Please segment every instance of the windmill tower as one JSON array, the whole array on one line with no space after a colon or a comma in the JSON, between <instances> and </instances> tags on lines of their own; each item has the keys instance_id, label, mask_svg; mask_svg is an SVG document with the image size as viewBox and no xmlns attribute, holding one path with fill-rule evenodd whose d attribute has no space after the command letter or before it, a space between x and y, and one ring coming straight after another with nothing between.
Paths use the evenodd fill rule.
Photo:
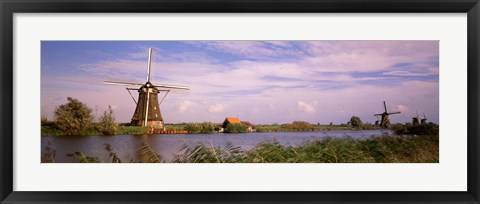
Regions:
<instances>
[{"instance_id":1,"label":"windmill tower","mask_svg":"<svg viewBox=\"0 0 480 204\"><path fill-rule=\"evenodd\" d=\"M412 125L419 125L420 123L420 118L418 114L418 111L416 111L416 116L412 118Z\"/></svg>"},{"instance_id":2,"label":"windmill tower","mask_svg":"<svg viewBox=\"0 0 480 204\"><path fill-rule=\"evenodd\" d=\"M423 118L421 120L421 125L426 125L427 118L426 117L424 112L423 114Z\"/></svg>"},{"instance_id":3,"label":"windmill tower","mask_svg":"<svg viewBox=\"0 0 480 204\"><path fill-rule=\"evenodd\" d=\"M388 127L388 126L390 123L389 119L389 115L398 114L402 113L400 112L396 112L388 113L386 105L386 103L384 100L383 104L384 102L384 112L382 112L384 113L374 114L374 116L381 116L381 120L379 125L382 127Z\"/></svg>"},{"instance_id":4,"label":"windmill tower","mask_svg":"<svg viewBox=\"0 0 480 204\"><path fill-rule=\"evenodd\" d=\"M166 93L160 102L160 104L167 95L171 89L176 89L189 90L189 88L185 86L168 85L164 84L155 85L151 83L150 79L152 48L149 48L148 53L148 59L146 81L144 84L138 83L122 82L106 81L102 82L105 84L109 84L127 86L126 89L130 94L132 98L136 104L136 108L131 121L131 125L136 126L151 126L159 128L164 128L164 121L160 111L160 108L158 99L158 95L161 91ZM139 94L138 99L136 102L129 90L137 90ZM131 88L128 86L136 86L139 88Z\"/></svg>"}]
</instances>

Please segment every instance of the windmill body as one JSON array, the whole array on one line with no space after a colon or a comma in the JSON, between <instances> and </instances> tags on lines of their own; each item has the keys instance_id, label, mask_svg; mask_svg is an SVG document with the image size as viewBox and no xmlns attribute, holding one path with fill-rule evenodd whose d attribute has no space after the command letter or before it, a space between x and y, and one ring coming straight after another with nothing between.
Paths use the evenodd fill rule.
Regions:
<instances>
[{"instance_id":1,"label":"windmill body","mask_svg":"<svg viewBox=\"0 0 480 204\"><path fill-rule=\"evenodd\" d=\"M423 113L423 118L421 120L421 125L426 125L427 123L427 119L425 115L425 113Z\"/></svg>"},{"instance_id":2,"label":"windmill body","mask_svg":"<svg viewBox=\"0 0 480 204\"><path fill-rule=\"evenodd\" d=\"M387 128L390 124L389 115L398 114L402 113L400 112L394 112L388 113L386 105L386 103L384 100L383 104L384 102L384 111L383 113L375 114L373 115L376 116L381 116L381 120L379 126ZM378 124L377 122L376 124Z\"/></svg>"},{"instance_id":3,"label":"windmill body","mask_svg":"<svg viewBox=\"0 0 480 204\"><path fill-rule=\"evenodd\" d=\"M153 126L163 128L164 124L164 121L160 111L160 108L158 100L158 94L160 93L159 89L152 86L148 87L143 85L138 91L139 95L138 96L138 102L134 113L131 121L131 125L136 126ZM146 117L147 119L147 123L148 124L144 125Z\"/></svg>"},{"instance_id":4,"label":"windmill body","mask_svg":"<svg viewBox=\"0 0 480 204\"><path fill-rule=\"evenodd\" d=\"M412 125L419 125L420 123L420 118L418 114L418 112L417 112L415 117L412 118Z\"/></svg>"},{"instance_id":5,"label":"windmill body","mask_svg":"<svg viewBox=\"0 0 480 204\"><path fill-rule=\"evenodd\" d=\"M147 82L144 84L138 83L118 82L108 81L104 81L105 84L109 84L126 86L127 91L132 90L137 90L139 94L136 102L134 99L136 104L136 108L131 120L131 126L149 126L159 128L164 128L164 121L160 111L159 101L158 94L162 91L166 92L165 97L171 89L178 89L189 90L189 88L185 86L167 85L164 84L160 85L155 85L150 82L150 76L151 58L152 50L153 49L149 48L148 62L147 71ZM129 88L128 86L141 86L138 88Z\"/></svg>"}]
</instances>

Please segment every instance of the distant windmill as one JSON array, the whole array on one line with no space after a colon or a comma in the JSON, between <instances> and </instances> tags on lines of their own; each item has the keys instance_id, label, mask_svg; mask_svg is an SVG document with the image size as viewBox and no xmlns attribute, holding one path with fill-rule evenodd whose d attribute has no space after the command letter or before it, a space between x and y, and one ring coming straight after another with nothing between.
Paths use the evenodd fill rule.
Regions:
<instances>
[{"instance_id":1,"label":"distant windmill","mask_svg":"<svg viewBox=\"0 0 480 204\"><path fill-rule=\"evenodd\" d=\"M384 110L386 110L382 113L378 114L374 114L374 116L381 116L381 120L379 125L382 127L388 127L388 126L390 123L389 119L389 115L395 114L399 114L402 112L396 112L388 113L386 105L386 103L384 100L383 104L384 102Z\"/></svg>"},{"instance_id":2,"label":"distant windmill","mask_svg":"<svg viewBox=\"0 0 480 204\"><path fill-rule=\"evenodd\" d=\"M420 118L418 114L418 111L416 111L416 116L412 118L412 125L419 125L420 123Z\"/></svg>"},{"instance_id":3,"label":"distant windmill","mask_svg":"<svg viewBox=\"0 0 480 204\"><path fill-rule=\"evenodd\" d=\"M164 128L164 121L161 114L158 99L158 94L161 90L167 92L160 102L160 104L167 95L171 89L178 89L189 90L189 88L185 86L167 85L165 84L155 85L150 82L151 59L152 53L152 48L149 48L148 53L148 60L146 82L145 84L137 83L122 82L104 81L103 84L108 84L128 86L141 86L138 88L132 88L126 87L127 90L136 104L136 109L133 116L131 120L131 125L136 126L152 126L160 128ZM138 101L134 99L129 90L136 90L139 92Z\"/></svg>"},{"instance_id":4,"label":"distant windmill","mask_svg":"<svg viewBox=\"0 0 480 204\"><path fill-rule=\"evenodd\" d=\"M427 120L426 115L425 117L425 113L423 113L423 118L421 120L421 125L425 125Z\"/></svg>"}]
</instances>

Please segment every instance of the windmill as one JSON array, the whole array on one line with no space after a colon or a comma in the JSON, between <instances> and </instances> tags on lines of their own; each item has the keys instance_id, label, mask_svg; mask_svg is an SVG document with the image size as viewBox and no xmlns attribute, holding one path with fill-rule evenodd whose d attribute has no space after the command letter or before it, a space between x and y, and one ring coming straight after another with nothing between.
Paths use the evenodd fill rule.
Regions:
<instances>
[{"instance_id":1,"label":"windmill","mask_svg":"<svg viewBox=\"0 0 480 204\"><path fill-rule=\"evenodd\" d=\"M423 113L423 118L421 120L421 125L425 125L427 120L426 115L425 117L425 113Z\"/></svg>"},{"instance_id":2,"label":"windmill","mask_svg":"<svg viewBox=\"0 0 480 204\"><path fill-rule=\"evenodd\" d=\"M388 113L386 105L386 103L384 100L383 104L384 102L384 110L386 110L382 113L378 114L374 114L374 116L381 116L381 120L379 125L382 127L388 127L388 126L390 123L389 119L389 115L398 114L402 113L400 112L396 112Z\"/></svg>"},{"instance_id":3,"label":"windmill","mask_svg":"<svg viewBox=\"0 0 480 204\"><path fill-rule=\"evenodd\" d=\"M160 102L160 104L167 95L171 89L189 90L189 88L185 86L181 86L161 84L155 85L150 81L151 60L152 52L152 48L149 48L148 53L148 59L146 80L145 84L139 83L122 82L106 81L102 82L105 84L109 84L126 86L126 89L136 104L136 108L133 116L131 120L131 125L136 126L151 126L160 128L164 128L164 121L162 116L160 110L158 99L158 95L161 91L166 93ZM137 90L139 94L138 96L138 100L136 101L133 96L130 92L130 90ZM128 86L136 86L139 88L131 88Z\"/></svg>"},{"instance_id":4,"label":"windmill","mask_svg":"<svg viewBox=\"0 0 480 204\"><path fill-rule=\"evenodd\" d=\"M412 118L412 125L419 125L420 123L420 118L418 114L418 111L416 111L416 116Z\"/></svg>"}]
</instances>

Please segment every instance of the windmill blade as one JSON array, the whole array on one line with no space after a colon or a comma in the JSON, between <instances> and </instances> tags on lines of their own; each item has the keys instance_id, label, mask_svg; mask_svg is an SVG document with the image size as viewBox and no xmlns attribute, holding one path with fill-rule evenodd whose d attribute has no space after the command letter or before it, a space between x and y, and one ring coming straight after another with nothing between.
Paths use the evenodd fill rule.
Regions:
<instances>
[{"instance_id":1,"label":"windmill blade","mask_svg":"<svg viewBox=\"0 0 480 204\"><path fill-rule=\"evenodd\" d=\"M383 100L385 112L387 112L386 102L384 101Z\"/></svg>"},{"instance_id":2,"label":"windmill blade","mask_svg":"<svg viewBox=\"0 0 480 204\"><path fill-rule=\"evenodd\" d=\"M141 86L145 84L136 83L122 82L107 81L103 81L104 84L118 85L129 86Z\"/></svg>"},{"instance_id":3,"label":"windmill blade","mask_svg":"<svg viewBox=\"0 0 480 204\"><path fill-rule=\"evenodd\" d=\"M391 112L393 113L388 113L389 115L394 114L400 114L402 112Z\"/></svg>"},{"instance_id":4,"label":"windmill blade","mask_svg":"<svg viewBox=\"0 0 480 204\"><path fill-rule=\"evenodd\" d=\"M381 116L383 114L374 114L374 116Z\"/></svg>"},{"instance_id":5,"label":"windmill blade","mask_svg":"<svg viewBox=\"0 0 480 204\"><path fill-rule=\"evenodd\" d=\"M162 88L177 89L190 90L189 87L185 86L169 85L163 84L159 84L161 85L156 85L153 87L158 88Z\"/></svg>"},{"instance_id":6,"label":"windmill blade","mask_svg":"<svg viewBox=\"0 0 480 204\"><path fill-rule=\"evenodd\" d=\"M148 58L147 73L147 82L151 81L150 80L150 76L151 62L152 48L149 48Z\"/></svg>"},{"instance_id":7,"label":"windmill blade","mask_svg":"<svg viewBox=\"0 0 480 204\"><path fill-rule=\"evenodd\" d=\"M423 113L423 118L426 119L425 113Z\"/></svg>"}]
</instances>

